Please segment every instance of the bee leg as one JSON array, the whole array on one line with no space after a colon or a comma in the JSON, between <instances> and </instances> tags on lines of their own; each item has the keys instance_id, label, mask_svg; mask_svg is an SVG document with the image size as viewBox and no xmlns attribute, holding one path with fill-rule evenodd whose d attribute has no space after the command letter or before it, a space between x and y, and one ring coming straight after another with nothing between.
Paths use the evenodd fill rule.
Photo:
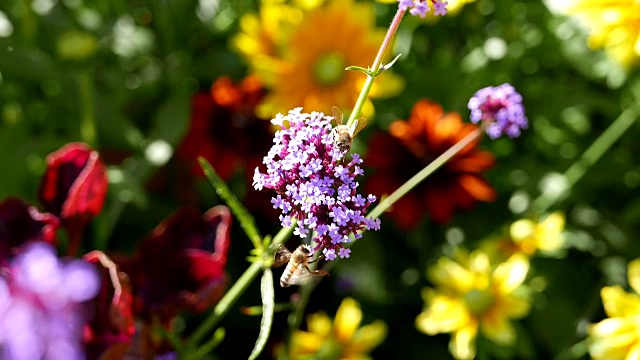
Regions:
<instances>
[{"instance_id":1,"label":"bee leg","mask_svg":"<svg viewBox=\"0 0 640 360\"><path fill-rule=\"evenodd\" d=\"M324 259L325 255L324 257L324 254L322 254L318 256L319 257L313 260L308 261L308 263L313 263L318 261Z\"/></svg>"}]
</instances>

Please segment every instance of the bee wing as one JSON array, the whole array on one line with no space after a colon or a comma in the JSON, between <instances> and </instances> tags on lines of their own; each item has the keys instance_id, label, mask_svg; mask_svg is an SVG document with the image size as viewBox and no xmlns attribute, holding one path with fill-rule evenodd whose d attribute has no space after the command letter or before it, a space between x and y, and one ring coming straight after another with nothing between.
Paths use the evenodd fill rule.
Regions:
<instances>
[{"instance_id":1,"label":"bee wing","mask_svg":"<svg viewBox=\"0 0 640 360\"><path fill-rule=\"evenodd\" d=\"M273 267L278 267L283 265L289 262L290 259L292 254L286 247L281 245L276 251L274 255L274 262L272 266Z\"/></svg>"},{"instance_id":2,"label":"bee wing","mask_svg":"<svg viewBox=\"0 0 640 360\"><path fill-rule=\"evenodd\" d=\"M335 106L332 106L332 110L333 116L336 122L336 125L342 125L343 123L343 115L339 108Z\"/></svg>"},{"instance_id":3,"label":"bee wing","mask_svg":"<svg viewBox=\"0 0 640 360\"><path fill-rule=\"evenodd\" d=\"M353 138L356 135L363 129L367 126L368 122L368 120L364 117L360 117L357 122L355 128L353 132Z\"/></svg>"},{"instance_id":4,"label":"bee wing","mask_svg":"<svg viewBox=\"0 0 640 360\"><path fill-rule=\"evenodd\" d=\"M316 270L312 272L308 270L307 266L300 265L296 270L290 277L287 284L294 285L303 285L309 282L314 278L329 275L328 271L322 270Z\"/></svg>"}]
</instances>

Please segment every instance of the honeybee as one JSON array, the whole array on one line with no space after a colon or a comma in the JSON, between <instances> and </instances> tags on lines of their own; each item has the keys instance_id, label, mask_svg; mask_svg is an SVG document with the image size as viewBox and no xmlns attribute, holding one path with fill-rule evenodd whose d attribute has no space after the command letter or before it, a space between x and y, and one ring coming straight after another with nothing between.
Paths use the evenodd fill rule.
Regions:
<instances>
[{"instance_id":1,"label":"honeybee","mask_svg":"<svg viewBox=\"0 0 640 360\"><path fill-rule=\"evenodd\" d=\"M341 152L347 152L350 150L353 139L368 123L367 119L363 117L355 120L351 127L343 124L343 115L339 109L335 106L332 107L333 116L336 122L336 126L333 130L334 145L335 144Z\"/></svg>"},{"instance_id":2,"label":"honeybee","mask_svg":"<svg viewBox=\"0 0 640 360\"><path fill-rule=\"evenodd\" d=\"M322 270L311 271L308 266L311 263L316 262L317 260L311 260L314 253L312 249L309 245L301 244L292 252L282 245L276 250L273 267L278 267L288 263L280 279L280 283L281 287L288 287L291 285L303 285L315 277L329 275L329 272Z\"/></svg>"}]
</instances>

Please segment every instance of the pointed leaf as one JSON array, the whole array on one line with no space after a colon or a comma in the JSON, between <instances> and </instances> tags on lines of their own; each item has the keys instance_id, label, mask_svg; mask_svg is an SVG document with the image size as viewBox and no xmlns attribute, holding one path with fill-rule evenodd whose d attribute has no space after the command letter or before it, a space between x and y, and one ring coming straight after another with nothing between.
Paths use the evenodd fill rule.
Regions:
<instances>
[{"instance_id":1,"label":"pointed leaf","mask_svg":"<svg viewBox=\"0 0 640 360\"><path fill-rule=\"evenodd\" d=\"M260 249L262 248L262 238L255 224L255 220L228 187L205 158L199 156L198 160L206 176L212 185L216 190L216 192L227 204L238 220L241 226L249 238L253 243L255 248Z\"/></svg>"},{"instance_id":2,"label":"pointed leaf","mask_svg":"<svg viewBox=\"0 0 640 360\"><path fill-rule=\"evenodd\" d=\"M259 335L253 350L249 356L249 360L256 359L263 349L268 339L273 321L274 307L274 292L273 277L270 268L265 268L261 281L261 288L263 308L263 314L261 322L260 331Z\"/></svg>"}]
</instances>

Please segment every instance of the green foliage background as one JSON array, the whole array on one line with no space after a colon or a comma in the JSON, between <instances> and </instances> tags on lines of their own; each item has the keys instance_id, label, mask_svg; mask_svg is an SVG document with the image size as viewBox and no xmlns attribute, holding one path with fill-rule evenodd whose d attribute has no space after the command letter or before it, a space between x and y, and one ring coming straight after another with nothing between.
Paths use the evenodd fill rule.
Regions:
<instances>
[{"instance_id":1,"label":"green foliage background","mask_svg":"<svg viewBox=\"0 0 640 360\"><path fill-rule=\"evenodd\" d=\"M518 139L483 140L482 147L496 154L497 166L486 175L499 194L497 202L477 204L473 211L458 213L452 223L439 227L425 220L416 231L404 232L383 217L381 232L370 232L354 245L351 259L339 263L313 293L307 312L323 310L332 315L343 297L352 296L361 303L366 323L382 318L390 328L388 339L371 354L375 359L449 358L447 347L449 335L428 336L416 331L413 321L424 305L419 291L428 284L424 272L447 248L462 241L469 247L517 219L518 198L533 199L553 184L554 174L563 173L625 109L638 103L640 84L637 69L623 70L600 52L587 49L584 32L568 19L552 14L542 1L480 0L465 6L459 15L443 18L433 25L409 16L403 22L395 44L403 55L393 69L406 78L406 88L397 98L375 101L376 115L354 144L354 151L363 153L367 138L397 119L406 119L417 99L428 98L440 103L447 112L456 111L467 116L466 103L478 88L510 82L522 93L531 128ZM229 47L229 38L237 31L239 16L260 6L251 1L129 1L95 0L35 1L4 0L0 6L14 30L0 39L0 200L14 194L37 205L36 192L47 154L72 141L87 141L109 161L110 185L106 208L95 223L82 248L130 251L155 225L182 204L168 191L150 191L148 182L159 175L172 182L171 170L147 160L145 149L156 140L177 147L188 128L191 96L225 74L240 80L247 72L247 66ZM638 233L640 229L640 141L637 121L567 193L566 198L551 208L566 212L569 248L563 258L534 258L532 275L545 277L547 288L535 297L531 315L518 323L519 342L515 349L501 349L480 339L479 345L493 358L586 358L580 347L570 349L585 338L585 325L603 319L599 289L605 285L626 283L626 261L640 256ZM221 324L228 332L213 358L245 358L258 335L260 317L246 317L233 308ZM246 268L250 242L236 225L227 269L233 282ZM277 312L269 346L281 340L286 328L286 314ZM200 188L202 209L222 203L204 180ZM241 307L260 304L258 281L237 302ZM379 26L389 24L395 5L376 4ZM279 224L257 220L262 234L276 234ZM276 288L276 301L287 301L296 290ZM505 56L487 57L503 44ZM186 327L198 322L198 316L186 315ZM239 175L229 187L242 188L243 177ZM270 358L270 347L262 356Z\"/></svg>"}]
</instances>

